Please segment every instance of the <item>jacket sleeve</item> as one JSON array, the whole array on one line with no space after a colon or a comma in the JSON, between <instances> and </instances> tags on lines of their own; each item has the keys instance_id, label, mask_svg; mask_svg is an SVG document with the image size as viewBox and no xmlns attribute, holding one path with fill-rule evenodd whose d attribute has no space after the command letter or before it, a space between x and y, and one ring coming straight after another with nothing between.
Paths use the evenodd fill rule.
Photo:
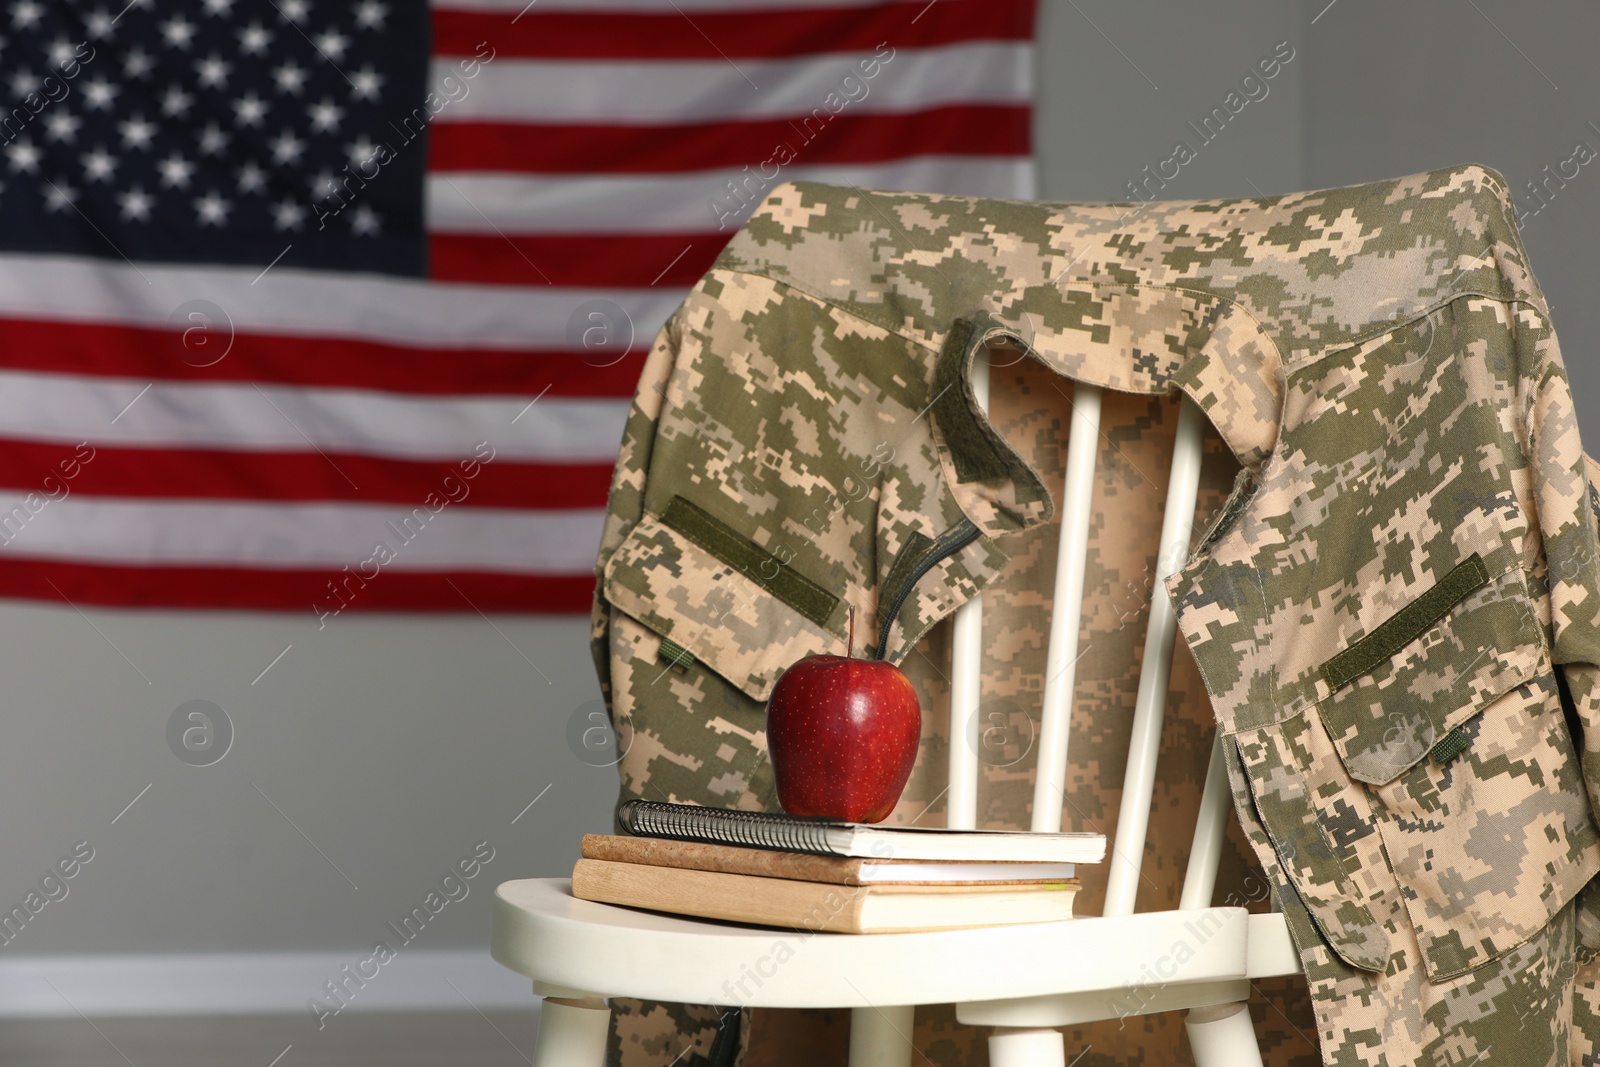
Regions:
<instances>
[{"instance_id":1,"label":"jacket sleeve","mask_svg":"<svg viewBox=\"0 0 1600 1067\"><path fill-rule=\"evenodd\" d=\"M604 573L608 560L643 515L645 488L657 424L667 401L667 384L675 364L678 347L678 312L674 313L658 332L645 361L625 427L609 491L607 508L595 568L595 590L591 611L591 650L603 698L611 706L609 631L611 612L604 593Z\"/></svg>"},{"instance_id":2,"label":"jacket sleeve","mask_svg":"<svg viewBox=\"0 0 1600 1067\"><path fill-rule=\"evenodd\" d=\"M1591 638L1589 644L1572 639L1563 647L1560 642L1559 620L1561 616L1557 614L1557 667L1582 730L1582 753L1584 776L1593 808L1600 822L1600 655ZM1600 540L1600 463L1585 453L1582 464L1583 519L1588 533L1579 552L1563 556L1559 564L1552 559L1552 582L1563 584L1569 619L1576 612L1580 596L1585 597L1582 606L1590 609L1594 607L1600 582L1600 551L1595 547ZM1592 631L1595 627L1591 610L1581 616ZM1573 578L1564 580L1558 566L1567 568ZM1553 597L1553 602L1558 605L1563 602Z\"/></svg>"},{"instance_id":3,"label":"jacket sleeve","mask_svg":"<svg viewBox=\"0 0 1600 1067\"><path fill-rule=\"evenodd\" d=\"M1590 797L1591 809L1600 814L1600 802L1596 801L1597 785L1600 781L1600 696L1600 665L1590 662L1568 662L1556 668L1568 706L1580 723L1580 729L1574 733L1579 739L1584 776ZM1576 921L1578 943L1589 952L1600 951L1600 880L1593 881L1579 894ZM1585 454L1583 464L1586 476L1587 514L1591 524L1600 528L1600 463Z\"/></svg>"},{"instance_id":4,"label":"jacket sleeve","mask_svg":"<svg viewBox=\"0 0 1600 1067\"><path fill-rule=\"evenodd\" d=\"M1523 446L1531 469L1538 538L1542 539L1542 558L1530 561L1535 592L1542 577L1548 588L1548 636L1553 664L1581 738L1580 757L1592 815L1600 810L1600 495L1600 465L1583 453L1573 400L1555 336L1542 314L1523 308L1518 326L1523 396Z\"/></svg>"}]
</instances>

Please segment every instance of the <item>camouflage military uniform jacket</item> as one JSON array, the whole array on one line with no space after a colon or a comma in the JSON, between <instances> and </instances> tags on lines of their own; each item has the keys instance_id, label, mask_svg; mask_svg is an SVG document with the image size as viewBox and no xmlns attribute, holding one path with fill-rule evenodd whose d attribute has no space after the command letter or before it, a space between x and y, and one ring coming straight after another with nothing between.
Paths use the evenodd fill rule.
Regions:
<instances>
[{"instance_id":1,"label":"camouflage military uniform jacket","mask_svg":"<svg viewBox=\"0 0 1600 1067\"><path fill-rule=\"evenodd\" d=\"M1065 422L1007 432L975 402L967 369L981 345L997 366L1028 362L1034 385L1083 381L1120 393L1196 401L1235 463L1232 492L1166 584L1224 740L1232 788L1249 847L1269 875L1309 976L1322 1058L1329 1064L1589 1063L1600 1037L1584 888L1600 868L1593 800L1600 777L1600 583L1595 491L1546 303L1528 267L1503 179L1466 166L1384 182L1274 198L1119 205L1023 203L797 184L776 188L668 322L649 357L622 447L599 564L595 649L608 699L625 745L623 793L751 806L773 804L758 711L782 669L806 653L843 652L849 623L896 662L908 661L933 627L1012 564L1019 535L1051 521L1054 503L1038 458L1059 449ZM1155 525L1124 534L1155 541Z\"/></svg>"}]
</instances>

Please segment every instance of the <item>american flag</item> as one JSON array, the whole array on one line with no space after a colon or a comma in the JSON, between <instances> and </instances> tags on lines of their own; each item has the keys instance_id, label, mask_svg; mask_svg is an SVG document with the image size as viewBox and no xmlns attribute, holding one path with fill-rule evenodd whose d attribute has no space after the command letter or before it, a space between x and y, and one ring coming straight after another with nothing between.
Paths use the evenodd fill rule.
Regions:
<instances>
[{"instance_id":1,"label":"american flag","mask_svg":"<svg viewBox=\"0 0 1600 1067\"><path fill-rule=\"evenodd\" d=\"M79 604L306 610L586 611L611 465L633 386L652 337L766 188L794 179L1011 197L1031 196L1032 0L833 1L825 6L694 0L180 0L93 4L12 0L0 16L0 242L0 595Z\"/></svg>"}]
</instances>

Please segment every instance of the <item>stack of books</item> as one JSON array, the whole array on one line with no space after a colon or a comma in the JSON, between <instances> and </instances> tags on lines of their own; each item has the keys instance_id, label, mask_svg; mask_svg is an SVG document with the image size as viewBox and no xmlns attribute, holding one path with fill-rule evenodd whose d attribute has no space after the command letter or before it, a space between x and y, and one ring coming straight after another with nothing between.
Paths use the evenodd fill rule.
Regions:
<instances>
[{"instance_id":1,"label":"stack of books","mask_svg":"<svg viewBox=\"0 0 1600 1067\"><path fill-rule=\"evenodd\" d=\"M572 881L573 894L582 899L711 919L820 932L885 933L1060 921L1071 918L1077 882L1075 864L1101 862L1107 849L1103 834L978 831L873 826L783 815L633 800L619 808L619 819L630 836L586 835Z\"/></svg>"}]
</instances>

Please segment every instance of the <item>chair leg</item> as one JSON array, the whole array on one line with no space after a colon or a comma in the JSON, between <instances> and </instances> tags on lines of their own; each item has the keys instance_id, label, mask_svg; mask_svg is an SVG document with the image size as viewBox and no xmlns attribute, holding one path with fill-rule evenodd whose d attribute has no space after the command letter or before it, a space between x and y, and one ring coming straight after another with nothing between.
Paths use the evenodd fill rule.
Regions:
<instances>
[{"instance_id":1,"label":"chair leg","mask_svg":"<svg viewBox=\"0 0 1600 1067\"><path fill-rule=\"evenodd\" d=\"M1188 1010L1185 1022L1188 1037L1197 1067L1262 1067L1262 1061L1252 1020L1247 1006L1243 1001Z\"/></svg>"},{"instance_id":2,"label":"chair leg","mask_svg":"<svg viewBox=\"0 0 1600 1067\"><path fill-rule=\"evenodd\" d=\"M990 1067L1065 1067L1065 1048L1063 1035L1056 1029L1029 1029L996 1027L988 1039Z\"/></svg>"},{"instance_id":3,"label":"chair leg","mask_svg":"<svg viewBox=\"0 0 1600 1067\"><path fill-rule=\"evenodd\" d=\"M849 1067L910 1067L913 1053L914 1005L852 1008L849 1053Z\"/></svg>"},{"instance_id":4,"label":"chair leg","mask_svg":"<svg viewBox=\"0 0 1600 1067\"><path fill-rule=\"evenodd\" d=\"M542 1000L535 1056L535 1067L604 1067L610 1016L609 1007L604 999L593 997L578 999L548 996Z\"/></svg>"}]
</instances>

